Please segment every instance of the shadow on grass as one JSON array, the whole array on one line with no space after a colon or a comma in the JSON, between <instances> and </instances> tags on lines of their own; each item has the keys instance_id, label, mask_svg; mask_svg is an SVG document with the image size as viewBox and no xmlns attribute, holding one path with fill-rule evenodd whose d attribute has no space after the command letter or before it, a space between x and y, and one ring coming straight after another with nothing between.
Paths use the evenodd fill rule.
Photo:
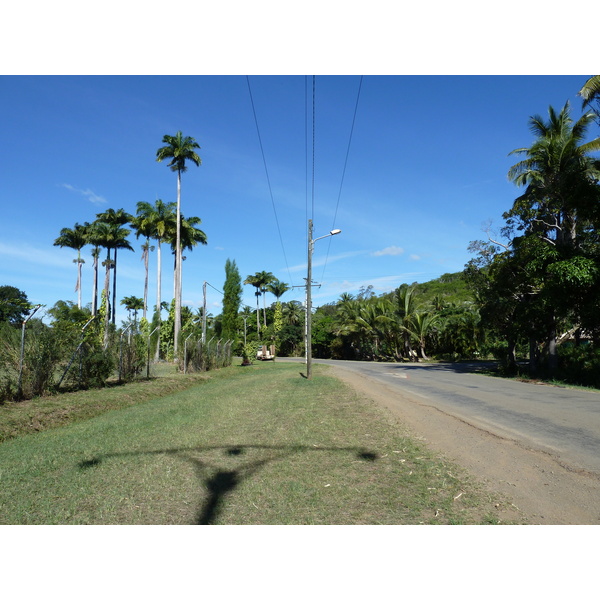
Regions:
<instances>
[{"instance_id":1,"label":"shadow on grass","mask_svg":"<svg viewBox=\"0 0 600 600\"><path fill-rule=\"evenodd\" d=\"M378 455L363 448L351 447L327 447L298 445L294 446L262 445L228 445L224 446L202 446L104 454L78 463L78 467L82 470L100 467L103 462L110 459L131 456L174 455L192 463L195 469L200 482L207 490L208 496L198 513L194 524L203 525L216 524L223 507L226 496L232 492L245 480L252 477L265 465L286 459L295 454L306 452L332 452L347 453L356 458L366 461L373 462L378 459ZM278 452L277 456L256 460L252 460L235 469L226 470L215 466L209 462L190 455L189 453L206 452L215 450L223 450L226 456L235 457L245 454L249 450L272 450Z\"/></svg>"}]
</instances>

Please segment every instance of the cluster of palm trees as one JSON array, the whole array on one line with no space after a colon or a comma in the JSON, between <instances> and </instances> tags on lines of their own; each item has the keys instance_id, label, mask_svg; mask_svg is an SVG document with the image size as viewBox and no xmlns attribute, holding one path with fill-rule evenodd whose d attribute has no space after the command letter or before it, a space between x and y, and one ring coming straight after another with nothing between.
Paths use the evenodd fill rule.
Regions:
<instances>
[{"instance_id":1,"label":"cluster of palm trees","mask_svg":"<svg viewBox=\"0 0 600 600\"><path fill-rule=\"evenodd\" d=\"M92 315L96 316L99 310L98 299L98 274L101 249L106 249L106 259L101 263L105 268L103 295L106 303L106 321L115 324L115 304L117 296L117 262L118 250L135 251L128 239L131 230L124 226L130 225L137 238L142 237L146 240L141 247L145 271L145 279L143 299L143 317L147 318L148 304L149 254L154 248L150 241L156 241L157 257L157 287L156 308L160 323L160 311L164 304L161 300L162 244L169 243L174 257L175 341L175 350L181 323L181 295L182 287L181 264L184 259L181 253L185 250L192 250L195 245L208 243L206 234L197 227L202 222L199 217L185 218L181 211L181 174L187 170L186 162L190 161L199 166L202 161L195 151L199 146L193 138L185 136L180 131L174 136L165 135L162 140L164 145L155 152L157 162L170 159L168 165L172 171L177 172L177 202L165 202L159 199L152 204L148 202L138 202L136 216L132 215L121 209L110 209L96 215L95 222L76 223L73 228L63 228L53 245L77 250L77 274L78 308L82 306L81 291L82 264L86 261L81 257L82 247L92 245L93 269ZM110 270L113 274L112 299L110 292Z\"/></svg>"},{"instance_id":2,"label":"cluster of palm trees","mask_svg":"<svg viewBox=\"0 0 600 600\"><path fill-rule=\"evenodd\" d=\"M157 284L156 307L163 307L161 300L162 244L167 242L176 258L177 230L175 203L166 203L159 199L154 204L143 202L137 203L137 214L133 216L122 209L110 209L96 215L96 220L91 223L75 224L73 228L63 228L53 245L77 250L77 274L78 308L82 305L81 288L82 265L85 261L81 256L81 250L88 245L92 247L91 253L93 260L92 316L96 316L99 310L98 295L99 260L102 249L106 249L106 258L101 264L105 269L103 293L107 304L105 318L115 324L115 300L117 296L117 266L118 250L135 251L128 238L133 229L137 238L142 237L146 240L141 247L145 271L145 279L143 295L140 306L135 302L128 302L127 306L136 306L136 310L143 310L143 317L147 318L148 305L149 253L156 248L150 243L155 240L157 253ZM207 243L206 234L196 226L202 221L197 217L186 218L181 214L180 243L182 250L192 250L195 245ZM112 295L110 291L111 271L112 271ZM124 225L131 225L130 229Z\"/></svg>"},{"instance_id":3,"label":"cluster of palm trees","mask_svg":"<svg viewBox=\"0 0 600 600\"><path fill-rule=\"evenodd\" d=\"M427 360L426 345L440 318L440 312L433 307L418 305L414 286L397 288L389 297L354 298L351 294L342 294L336 306L334 332L336 336L340 336L352 348L356 358L378 359L383 358L415 360L419 358Z\"/></svg>"},{"instance_id":4,"label":"cluster of palm trees","mask_svg":"<svg viewBox=\"0 0 600 600\"><path fill-rule=\"evenodd\" d=\"M278 303L282 295L290 289L289 285L284 282L279 281L271 272L261 271L251 275L247 276L243 283L247 285L253 285L256 289L255 293L257 304L256 314L257 322L257 330L260 336L261 327L260 320L259 297L263 294L263 327L267 328L266 305L266 291L275 296Z\"/></svg>"}]
</instances>

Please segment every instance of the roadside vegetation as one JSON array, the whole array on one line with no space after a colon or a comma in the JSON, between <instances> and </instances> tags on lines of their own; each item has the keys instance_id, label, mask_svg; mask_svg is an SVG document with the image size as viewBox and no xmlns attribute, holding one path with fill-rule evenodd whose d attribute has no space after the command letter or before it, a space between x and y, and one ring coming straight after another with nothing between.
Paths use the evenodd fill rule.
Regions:
<instances>
[{"instance_id":1,"label":"roadside vegetation","mask_svg":"<svg viewBox=\"0 0 600 600\"><path fill-rule=\"evenodd\" d=\"M259 363L243 368L239 364L203 375L202 382L179 373L176 377L194 385L177 392L171 380L151 382L155 395L142 393L145 382L127 384L119 388L119 397L128 396L117 411L112 389L92 390L63 396L65 401L93 406L95 411L83 420L33 434L21 433L0 445L3 484L0 493L0 523L9 524L481 524L519 521L519 516L507 501L489 496L458 467L431 454L420 441L413 439L390 415L328 374L326 366L316 365L312 380L301 378L296 363Z\"/></svg>"}]
</instances>

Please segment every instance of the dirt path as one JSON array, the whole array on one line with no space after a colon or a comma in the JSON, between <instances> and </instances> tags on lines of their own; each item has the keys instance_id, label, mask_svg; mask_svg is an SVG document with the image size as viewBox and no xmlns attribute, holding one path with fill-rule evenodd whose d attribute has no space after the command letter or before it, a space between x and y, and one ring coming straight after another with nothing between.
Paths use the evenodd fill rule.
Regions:
<instances>
[{"instance_id":1,"label":"dirt path","mask_svg":"<svg viewBox=\"0 0 600 600\"><path fill-rule=\"evenodd\" d=\"M333 373L343 381L353 386L356 390L392 412L414 435L424 440L429 448L461 465L485 484L490 491L499 492L510 498L519 511L520 521L530 524L554 524L589 525L600 524L600 478L596 474L570 471L555 458L543 453L524 448L514 441L501 438L432 407L423 405L419 399L407 393L400 394L397 390L346 369L333 367Z\"/></svg>"}]
</instances>

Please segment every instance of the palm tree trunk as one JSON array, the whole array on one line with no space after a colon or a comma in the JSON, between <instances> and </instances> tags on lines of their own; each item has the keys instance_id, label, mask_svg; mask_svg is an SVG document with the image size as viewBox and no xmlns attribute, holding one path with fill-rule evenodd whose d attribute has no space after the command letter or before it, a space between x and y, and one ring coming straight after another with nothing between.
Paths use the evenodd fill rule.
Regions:
<instances>
[{"instance_id":1,"label":"palm tree trunk","mask_svg":"<svg viewBox=\"0 0 600 600\"><path fill-rule=\"evenodd\" d=\"M143 318L146 319L147 315L147 302L148 290L149 268L149 236L147 239L146 247L144 251L145 278L144 290L143 311Z\"/></svg>"},{"instance_id":2,"label":"palm tree trunk","mask_svg":"<svg viewBox=\"0 0 600 600\"><path fill-rule=\"evenodd\" d=\"M92 306L92 316L96 316L97 312L97 297L98 275L98 262L99 248L95 248L92 252L93 257L94 261L93 266L94 272L93 283Z\"/></svg>"},{"instance_id":3,"label":"palm tree trunk","mask_svg":"<svg viewBox=\"0 0 600 600\"><path fill-rule=\"evenodd\" d=\"M104 319L104 349L108 348L108 335L110 319L111 308L110 297L110 272L111 264L110 259L107 259L106 264L106 271L105 276L104 289L106 301L106 311Z\"/></svg>"},{"instance_id":4,"label":"palm tree trunk","mask_svg":"<svg viewBox=\"0 0 600 600\"><path fill-rule=\"evenodd\" d=\"M160 337L161 315L161 272L162 268L161 247L161 242L159 237L157 243L157 301L158 325L159 328L158 333L158 341L156 349L155 357L155 361L158 361L160 356Z\"/></svg>"},{"instance_id":5,"label":"palm tree trunk","mask_svg":"<svg viewBox=\"0 0 600 600\"><path fill-rule=\"evenodd\" d=\"M117 299L116 291L116 287L117 265L117 248L114 248L114 258L113 289L113 301L112 322L115 326L116 318L116 311L114 308L116 305L116 297Z\"/></svg>"},{"instance_id":6,"label":"palm tree trunk","mask_svg":"<svg viewBox=\"0 0 600 600\"><path fill-rule=\"evenodd\" d=\"M81 293L82 271L82 262L80 252L78 249L78 256L77 260L78 266L78 278L77 282L78 296L78 308L81 309Z\"/></svg>"},{"instance_id":7,"label":"palm tree trunk","mask_svg":"<svg viewBox=\"0 0 600 600\"><path fill-rule=\"evenodd\" d=\"M256 313L257 315L257 332L260 336L260 321L259 317L260 315L259 300L259 296L258 287L257 289L256 295L257 301L257 309Z\"/></svg>"},{"instance_id":8,"label":"palm tree trunk","mask_svg":"<svg viewBox=\"0 0 600 600\"><path fill-rule=\"evenodd\" d=\"M177 356L178 346L178 339L181 326L181 212L180 208L181 200L181 171L178 171L177 186L176 238L176 257L175 280L175 311L174 334L174 355Z\"/></svg>"},{"instance_id":9,"label":"palm tree trunk","mask_svg":"<svg viewBox=\"0 0 600 600\"><path fill-rule=\"evenodd\" d=\"M266 290L263 290L263 311L264 325L265 329L267 327L266 316Z\"/></svg>"}]
</instances>

